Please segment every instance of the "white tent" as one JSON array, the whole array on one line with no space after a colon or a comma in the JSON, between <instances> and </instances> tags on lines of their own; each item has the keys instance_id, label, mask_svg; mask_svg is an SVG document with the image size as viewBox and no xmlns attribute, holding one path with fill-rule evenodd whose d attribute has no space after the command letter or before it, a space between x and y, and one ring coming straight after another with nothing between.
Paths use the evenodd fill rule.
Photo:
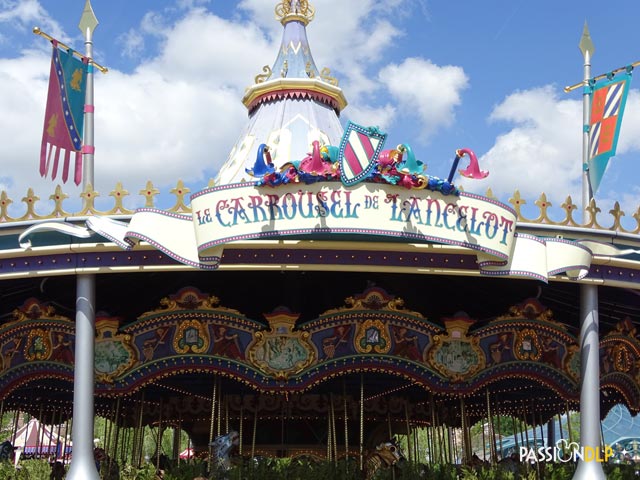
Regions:
<instances>
[{"instance_id":1,"label":"white tent","mask_svg":"<svg viewBox=\"0 0 640 480\"><path fill-rule=\"evenodd\" d=\"M33 418L16 431L14 436L8 440L15 446L19 448L23 454L50 455L61 456L65 443L65 439L58 436L54 427L41 424L37 419ZM66 445L67 452L69 452L71 447L71 442L67 440Z\"/></svg>"}]
</instances>

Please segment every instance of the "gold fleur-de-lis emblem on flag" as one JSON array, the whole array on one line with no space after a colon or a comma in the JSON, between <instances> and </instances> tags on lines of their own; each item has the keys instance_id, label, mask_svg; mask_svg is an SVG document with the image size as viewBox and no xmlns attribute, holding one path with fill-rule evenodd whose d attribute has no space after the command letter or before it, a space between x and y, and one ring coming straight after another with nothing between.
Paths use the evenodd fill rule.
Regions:
<instances>
[{"instance_id":1,"label":"gold fleur-de-lis emblem on flag","mask_svg":"<svg viewBox=\"0 0 640 480\"><path fill-rule=\"evenodd\" d=\"M53 137L54 137L58 122L58 115L54 113L49 119L47 126L47 135Z\"/></svg>"},{"instance_id":2,"label":"gold fleur-de-lis emblem on flag","mask_svg":"<svg viewBox=\"0 0 640 480\"><path fill-rule=\"evenodd\" d=\"M76 68L73 73L70 84L71 88L76 91L80 92L81 90L81 84L83 76L83 72L81 68Z\"/></svg>"}]
</instances>

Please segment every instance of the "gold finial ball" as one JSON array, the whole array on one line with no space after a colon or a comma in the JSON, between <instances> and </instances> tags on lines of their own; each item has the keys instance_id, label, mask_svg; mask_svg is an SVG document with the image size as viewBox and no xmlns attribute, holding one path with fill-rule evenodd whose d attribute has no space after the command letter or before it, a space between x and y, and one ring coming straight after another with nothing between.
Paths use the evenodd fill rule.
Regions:
<instances>
[{"instance_id":1,"label":"gold finial ball","mask_svg":"<svg viewBox=\"0 0 640 480\"><path fill-rule=\"evenodd\" d=\"M294 17L299 20L302 20L306 24L314 18L315 12L314 8L309 4L308 0L282 0L275 8L276 19L282 22L286 22L288 17Z\"/></svg>"}]
</instances>

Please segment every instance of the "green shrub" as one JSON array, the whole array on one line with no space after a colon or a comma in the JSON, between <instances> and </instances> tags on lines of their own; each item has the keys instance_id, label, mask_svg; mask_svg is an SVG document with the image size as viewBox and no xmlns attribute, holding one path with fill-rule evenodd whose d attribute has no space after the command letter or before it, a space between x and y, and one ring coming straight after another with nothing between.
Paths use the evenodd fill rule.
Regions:
<instances>
[{"instance_id":1,"label":"green shrub","mask_svg":"<svg viewBox=\"0 0 640 480\"><path fill-rule=\"evenodd\" d=\"M51 468L47 460L28 459L20 462L18 470L14 469L13 463L9 462L0 462L0 480L49 480L50 478Z\"/></svg>"}]
</instances>

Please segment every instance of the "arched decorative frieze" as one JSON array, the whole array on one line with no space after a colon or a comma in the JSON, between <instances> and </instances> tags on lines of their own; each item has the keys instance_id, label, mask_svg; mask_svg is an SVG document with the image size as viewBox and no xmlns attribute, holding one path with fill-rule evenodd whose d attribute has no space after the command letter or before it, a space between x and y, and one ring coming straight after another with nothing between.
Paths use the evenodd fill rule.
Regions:
<instances>
[{"instance_id":1,"label":"arched decorative frieze","mask_svg":"<svg viewBox=\"0 0 640 480\"><path fill-rule=\"evenodd\" d=\"M0 372L4 373L15 366L28 362L55 362L64 364L70 369L73 364L73 353L74 325L71 319L56 314L54 307L32 298L26 301L22 306L14 310L9 321L0 326ZM4 383L0 379L0 384Z\"/></svg>"},{"instance_id":2,"label":"arched decorative frieze","mask_svg":"<svg viewBox=\"0 0 640 480\"><path fill-rule=\"evenodd\" d=\"M409 360L421 364L425 363L424 357L433 335L442 331L441 327L428 321L421 313L404 308L404 300L389 294L380 287L371 287L360 294L351 296L345 299L345 306L325 311L319 318L303 324L301 327L310 332L313 340L319 352L319 363L356 355L387 355Z\"/></svg>"},{"instance_id":3,"label":"arched decorative frieze","mask_svg":"<svg viewBox=\"0 0 640 480\"><path fill-rule=\"evenodd\" d=\"M209 358L229 359L243 364L245 358L245 350L253 338L254 333L262 328L262 324L244 316L237 310L222 306L218 297L206 294L193 287L185 287L176 293L161 299L159 308L144 313L134 322L122 329L132 337L132 344L136 350L138 361L135 367L144 366L154 372L164 369L166 359L171 359L172 369L177 365L195 365L196 359ZM181 357L178 364L176 358Z\"/></svg>"},{"instance_id":4,"label":"arched decorative frieze","mask_svg":"<svg viewBox=\"0 0 640 480\"><path fill-rule=\"evenodd\" d=\"M360 294L351 296L345 299L345 306L327 310L319 317L322 318L343 313L359 311L376 310L394 312L400 312L404 314L423 319L425 318L421 313L404 309L404 299L389 294L383 289L379 287L370 287Z\"/></svg>"},{"instance_id":5,"label":"arched decorative frieze","mask_svg":"<svg viewBox=\"0 0 640 480\"><path fill-rule=\"evenodd\" d=\"M474 335L480 338L480 345L485 352L489 371L502 364L510 364L515 373L518 368L552 372L566 378L567 385L572 385L571 389L577 388L579 377L579 347L576 338L567 331L566 325L556 320L552 311L544 306L536 299L528 299L521 303L510 307L507 313L496 317L485 326L475 331Z\"/></svg>"},{"instance_id":6,"label":"arched decorative frieze","mask_svg":"<svg viewBox=\"0 0 640 480\"><path fill-rule=\"evenodd\" d=\"M74 348L74 324L71 319L57 314L54 307L31 297L24 304L13 311L10 319L0 326L0 398L5 398L12 390L32 381L40 379L50 380L55 379L73 381Z\"/></svg>"},{"instance_id":7,"label":"arched decorative frieze","mask_svg":"<svg viewBox=\"0 0 640 480\"><path fill-rule=\"evenodd\" d=\"M613 329L603 337L600 343L601 388L610 388L620 393L624 398L630 410L638 412L640 408L640 340L635 326L630 318L626 317L615 325Z\"/></svg>"},{"instance_id":8,"label":"arched decorative frieze","mask_svg":"<svg viewBox=\"0 0 640 480\"><path fill-rule=\"evenodd\" d=\"M220 299L213 295L208 295L201 292L196 287L184 287L174 294L164 297L160 301L160 308L144 313L137 318L143 320L171 312L188 310L211 311L223 312L241 315L239 311L234 309L228 308L220 305Z\"/></svg>"},{"instance_id":9,"label":"arched decorative frieze","mask_svg":"<svg viewBox=\"0 0 640 480\"><path fill-rule=\"evenodd\" d=\"M538 300L530 299L509 308L508 312L482 324L462 315L443 319L444 328L427 320L425 315L405 308L402 300L376 286L347 299L344 306L326 311L316 319L300 323L300 315L282 308L265 315L270 327L223 306L217 298L189 287L163 299L157 309L145 313L129 324L123 318L99 317L96 323L96 391L101 394L118 395L131 393L148 384L162 385L163 378L184 373L211 373L234 380L260 392L304 392L333 378L354 374L383 374L392 376L439 395L476 395L491 386L511 381L533 381L556 393L561 400L572 402L579 396L580 357L577 339ZM57 315L53 309L33 299L18 309L10 321L0 326L0 395L5 395L12 388L38 378L72 378L74 330L72 320ZM603 389L634 411L640 411L640 343L632 321L626 318L601 339L601 368Z\"/></svg>"}]
</instances>

